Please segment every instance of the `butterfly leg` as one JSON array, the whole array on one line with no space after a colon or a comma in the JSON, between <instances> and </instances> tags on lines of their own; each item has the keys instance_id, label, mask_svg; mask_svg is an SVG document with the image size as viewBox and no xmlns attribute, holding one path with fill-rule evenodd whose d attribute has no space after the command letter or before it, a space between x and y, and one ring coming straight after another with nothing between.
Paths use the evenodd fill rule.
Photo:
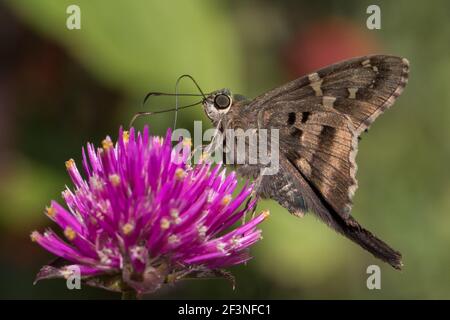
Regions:
<instances>
[{"instance_id":1,"label":"butterfly leg","mask_svg":"<svg viewBox=\"0 0 450 320\"><path fill-rule=\"evenodd\" d=\"M218 139L221 133L219 129L221 121L220 120L216 127L215 132L210 142L205 149L205 153L210 154L211 152L212 151L217 149L218 143L222 142L223 139Z\"/></svg>"},{"instance_id":2,"label":"butterfly leg","mask_svg":"<svg viewBox=\"0 0 450 320\"><path fill-rule=\"evenodd\" d=\"M203 145L201 144L194 148L194 149L191 153L187 161L190 162L194 157L194 161L196 160L195 156L197 152L206 148L207 146L208 145Z\"/></svg>"},{"instance_id":3,"label":"butterfly leg","mask_svg":"<svg viewBox=\"0 0 450 320\"><path fill-rule=\"evenodd\" d=\"M258 196L256 193L255 195L252 191L252 193L246 202L244 211L245 211L244 215L242 217L242 224L245 224L247 215L247 211L253 201L255 201ZM255 204L254 203L251 213L251 219L255 218L256 210L257 205Z\"/></svg>"},{"instance_id":4,"label":"butterfly leg","mask_svg":"<svg viewBox=\"0 0 450 320\"><path fill-rule=\"evenodd\" d=\"M211 157L212 152L217 151L218 146L219 146L222 141L223 140L218 138L220 138L220 132L216 127L216 131L215 133L211 139L210 143L205 145L197 145L191 153L189 159L188 157L188 161L192 161L192 158L194 158L194 161L199 160L196 156L196 155L199 151L203 150L203 151L200 158L201 161L206 160L206 159Z\"/></svg>"},{"instance_id":5,"label":"butterfly leg","mask_svg":"<svg viewBox=\"0 0 450 320\"><path fill-rule=\"evenodd\" d=\"M250 195L250 196L246 202L245 207L245 212L249 208L252 202L259 198L261 193L262 193L262 186L263 180L265 177L265 173L267 172L268 168L264 168L262 171L254 181L253 184L253 189ZM255 218L256 212L256 204L255 204L252 209L251 214L251 219ZM242 220L242 224L244 224L246 220L246 215L248 214L244 214Z\"/></svg>"}]
</instances>

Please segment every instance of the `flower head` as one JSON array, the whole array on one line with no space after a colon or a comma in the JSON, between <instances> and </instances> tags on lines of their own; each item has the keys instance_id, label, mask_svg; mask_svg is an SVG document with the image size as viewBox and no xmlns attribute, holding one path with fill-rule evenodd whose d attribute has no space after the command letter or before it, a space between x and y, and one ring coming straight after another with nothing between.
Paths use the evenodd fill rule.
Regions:
<instances>
[{"instance_id":1,"label":"flower head","mask_svg":"<svg viewBox=\"0 0 450 320\"><path fill-rule=\"evenodd\" d=\"M44 266L37 276L37 280L67 276L76 267L87 284L117 291L133 290L141 294L154 291L164 283L175 281L185 277L196 277L218 275L226 275L222 268L242 263L250 259L248 248L261 238L261 231L255 228L268 214L264 213L236 227L236 222L257 204L255 199L242 209L242 205L252 192L252 187L246 184L233 199L232 195L238 185L234 171L227 176L222 166L204 162L192 167L186 164L187 157L172 147L170 130L164 138L149 136L148 126L140 133L135 133L133 128L129 132L120 130L118 141L114 144L108 136L102 143L102 147L97 149L90 143L82 153L83 178L73 159L66 161L66 167L74 185L74 190L68 188L62 193L68 210L53 200L46 210L46 215L60 227L65 240L50 229L42 234L34 230L30 238L50 252L61 258L63 264Z\"/></svg>"}]
</instances>

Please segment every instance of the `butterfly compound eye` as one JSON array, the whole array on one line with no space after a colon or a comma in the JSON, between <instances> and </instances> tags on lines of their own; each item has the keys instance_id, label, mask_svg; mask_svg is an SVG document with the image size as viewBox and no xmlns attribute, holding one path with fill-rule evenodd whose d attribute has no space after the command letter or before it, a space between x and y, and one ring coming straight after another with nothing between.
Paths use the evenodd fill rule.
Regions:
<instances>
[{"instance_id":1,"label":"butterfly compound eye","mask_svg":"<svg viewBox=\"0 0 450 320\"><path fill-rule=\"evenodd\" d=\"M219 109L225 109L229 107L231 103L231 100L229 96L224 94L220 94L216 96L214 100L214 105Z\"/></svg>"}]
</instances>

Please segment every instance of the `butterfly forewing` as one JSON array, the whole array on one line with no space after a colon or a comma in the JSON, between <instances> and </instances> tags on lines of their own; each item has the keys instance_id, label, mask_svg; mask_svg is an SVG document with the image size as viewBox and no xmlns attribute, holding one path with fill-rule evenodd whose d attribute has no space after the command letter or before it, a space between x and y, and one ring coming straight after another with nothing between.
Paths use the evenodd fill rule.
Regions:
<instances>
[{"instance_id":1,"label":"butterfly forewing","mask_svg":"<svg viewBox=\"0 0 450 320\"><path fill-rule=\"evenodd\" d=\"M353 59L332 65L295 80L281 87L270 91L253 100L247 108L263 108L278 102L296 101L313 96L320 97L323 104L333 108L337 111L349 116L355 129L358 134L367 129L370 125L379 115L393 104L396 98L400 95L408 80L409 63L406 59L394 56L373 55Z\"/></svg>"},{"instance_id":2,"label":"butterfly forewing","mask_svg":"<svg viewBox=\"0 0 450 320\"><path fill-rule=\"evenodd\" d=\"M366 56L345 61L325 68L293 81L282 87L273 90L257 98L244 108L248 111L258 109L258 125L263 128L280 128L280 152L289 159L305 178L309 180L338 214L347 217L351 209L353 195L357 187L355 158L357 150L357 137L363 131L385 110L392 105L395 99L402 91L407 81L408 63L406 59L392 56Z\"/></svg>"}]
</instances>

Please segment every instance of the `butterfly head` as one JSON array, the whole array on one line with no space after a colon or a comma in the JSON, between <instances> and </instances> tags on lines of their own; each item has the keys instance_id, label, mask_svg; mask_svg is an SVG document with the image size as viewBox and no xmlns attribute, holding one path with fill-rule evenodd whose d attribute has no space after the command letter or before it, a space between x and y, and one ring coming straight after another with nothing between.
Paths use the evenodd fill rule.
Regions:
<instances>
[{"instance_id":1,"label":"butterfly head","mask_svg":"<svg viewBox=\"0 0 450 320\"><path fill-rule=\"evenodd\" d=\"M205 112L210 119L214 122L216 122L222 118L222 116L226 114L230 109L232 105L233 101L233 97L229 89L222 89L213 92L206 97L202 102Z\"/></svg>"}]
</instances>

